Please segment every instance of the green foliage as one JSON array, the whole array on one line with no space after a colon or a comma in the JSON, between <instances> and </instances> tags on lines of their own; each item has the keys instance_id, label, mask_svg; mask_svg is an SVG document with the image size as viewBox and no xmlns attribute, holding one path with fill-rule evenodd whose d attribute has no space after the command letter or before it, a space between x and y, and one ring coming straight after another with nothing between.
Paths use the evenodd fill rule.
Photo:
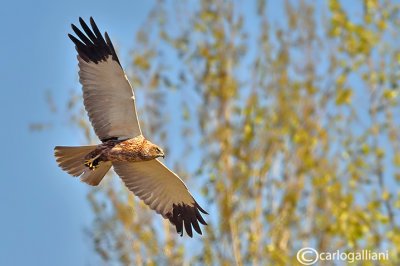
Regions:
<instances>
[{"instance_id":1,"label":"green foliage","mask_svg":"<svg viewBox=\"0 0 400 266\"><path fill-rule=\"evenodd\" d=\"M191 264L236 265L296 264L296 252L311 243L320 251L371 249L377 251L388 248L391 260L381 264L398 265L400 248L399 210L400 206L399 103L400 58L399 54L399 7L388 1L364 0L356 11L348 12L340 1L284 1L284 16L274 21L267 15L273 13L269 2L259 1L251 14L241 11L246 2L202 0L195 5L190 1L158 2L138 34L129 74L142 102L140 115L144 134L167 149L167 137L179 136L183 155L196 163L174 157L175 167L183 178L190 177L189 188L196 191L210 213L203 237L196 236L194 240L178 237L167 221L163 222L125 189L118 179L109 180L88 196L96 216L91 234L97 251L105 261L125 264ZM168 117L171 104L183 106L181 116ZM168 128L167 122L179 119L179 128ZM195 164L197 169L185 167Z\"/></svg>"}]
</instances>

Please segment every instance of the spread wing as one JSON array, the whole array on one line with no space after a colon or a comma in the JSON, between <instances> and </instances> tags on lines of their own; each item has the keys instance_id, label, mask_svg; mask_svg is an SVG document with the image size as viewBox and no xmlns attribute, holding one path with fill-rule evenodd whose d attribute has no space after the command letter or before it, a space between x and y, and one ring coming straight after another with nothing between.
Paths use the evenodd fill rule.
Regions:
<instances>
[{"instance_id":1,"label":"spread wing","mask_svg":"<svg viewBox=\"0 0 400 266\"><path fill-rule=\"evenodd\" d=\"M197 233L202 234L198 221L205 226L206 224L199 211L207 214L198 204L194 199L181 179L158 160L152 160L150 161L129 163L127 162L113 162L114 170L122 179L127 187L131 191L142 200L151 208L175 225L178 233L183 236L183 224L188 235L192 238L192 226Z\"/></svg>"},{"instance_id":2,"label":"spread wing","mask_svg":"<svg viewBox=\"0 0 400 266\"><path fill-rule=\"evenodd\" d=\"M79 21L86 35L81 32L76 26L72 24L72 28L79 39L68 33L69 38L75 43L78 54L80 83L82 84L83 95L85 108L97 136L103 141L114 138L131 138L141 135L141 131L136 112L134 92L121 66L111 41L107 33L105 33L105 41L102 36L93 19L90 17L91 30L81 17Z\"/></svg>"}]
</instances>

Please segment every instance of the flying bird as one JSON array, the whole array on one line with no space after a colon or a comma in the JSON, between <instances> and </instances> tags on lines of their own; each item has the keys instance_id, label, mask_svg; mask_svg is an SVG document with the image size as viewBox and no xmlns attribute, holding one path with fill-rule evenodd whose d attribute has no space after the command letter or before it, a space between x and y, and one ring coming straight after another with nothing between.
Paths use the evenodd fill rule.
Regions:
<instances>
[{"instance_id":1,"label":"flying bird","mask_svg":"<svg viewBox=\"0 0 400 266\"><path fill-rule=\"evenodd\" d=\"M90 21L91 28L79 17L79 22L86 35L73 24L71 26L77 37L67 34L74 44L78 54L79 80L82 85L84 105L93 128L102 143L98 145L73 147L55 146L55 156L60 167L74 177L80 177L81 181L93 186L97 186L112 166L117 174L121 177L127 188L142 200L152 209L167 219L176 227L177 233L182 236L185 228L187 235L192 236L192 227L197 233L202 234L199 224L207 225L200 213L209 214L199 206L182 180L156 158L165 157L163 150L142 135L136 111L134 92L121 65L112 43L107 33L102 36L92 17Z\"/></svg>"}]
</instances>

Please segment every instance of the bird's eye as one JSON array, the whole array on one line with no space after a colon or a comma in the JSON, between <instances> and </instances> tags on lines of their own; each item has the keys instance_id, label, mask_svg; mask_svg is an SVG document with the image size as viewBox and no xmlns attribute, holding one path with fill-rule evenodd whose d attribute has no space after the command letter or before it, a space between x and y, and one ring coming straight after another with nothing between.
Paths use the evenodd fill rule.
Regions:
<instances>
[{"instance_id":1,"label":"bird's eye","mask_svg":"<svg viewBox=\"0 0 400 266\"><path fill-rule=\"evenodd\" d=\"M161 152L159 148L156 147L156 152L159 153Z\"/></svg>"}]
</instances>

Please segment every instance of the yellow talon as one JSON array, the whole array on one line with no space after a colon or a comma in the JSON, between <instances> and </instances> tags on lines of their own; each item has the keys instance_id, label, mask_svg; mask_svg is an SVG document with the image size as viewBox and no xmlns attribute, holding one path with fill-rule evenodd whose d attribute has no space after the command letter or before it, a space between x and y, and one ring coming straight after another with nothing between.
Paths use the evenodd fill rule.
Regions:
<instances>
[{"instance_id":1,"label":"yellow talon","mask_svg":"<svg viewBox=\"0 0 400 266\"><path fill-rule=\"evenodd\" d=\"M85 165L89 167L89 169L93 170L99 166L98 162L97 164L94 164L95 160L100 157L101 154L97 155L96 157L89 159L84 162Z\"/></svg>"}]
</instances>

